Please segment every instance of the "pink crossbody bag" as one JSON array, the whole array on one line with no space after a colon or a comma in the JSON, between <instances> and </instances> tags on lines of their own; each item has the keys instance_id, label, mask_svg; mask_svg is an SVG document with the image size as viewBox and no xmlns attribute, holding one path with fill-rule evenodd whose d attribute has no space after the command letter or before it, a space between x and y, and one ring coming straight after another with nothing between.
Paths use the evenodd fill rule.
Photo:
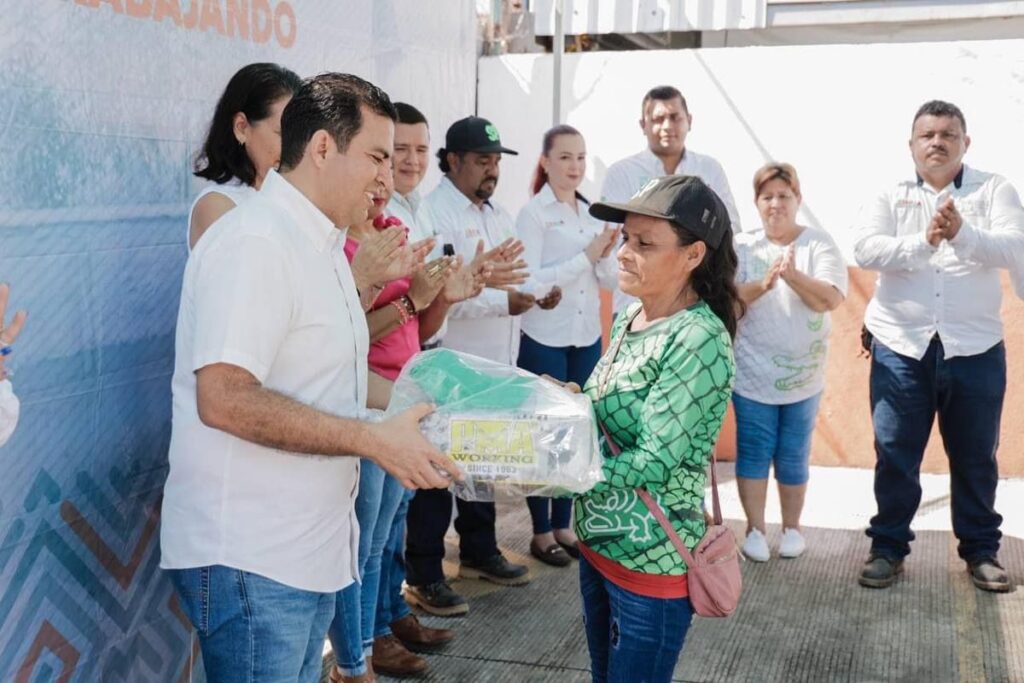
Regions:
<instances>
[{"instance_id":1,"label":"pink crossbody bag","mask_svg":"<svg viewBox=\"0 0 1024 683\"><path fill-rule=\"evenodd\" d=\"M711 478L712 482L713 524L709 525L704 536L691 553L673 528L662 509L646 489L638 487L636 492L663 529L687 566L687 580L690 603L697 615L707 617L727 617L736 609L742 592L742 577L739 564L740 560L736 538L731 530L723 525L718 491L715 456L712 449ZM613 365L634 315L624 327L611 352L609 362L601 382L600 395L604 395ZM602 432L613 456L619 456L621 449L611 436L604 424L598 420Z\"/></svg>"}]
</instances>

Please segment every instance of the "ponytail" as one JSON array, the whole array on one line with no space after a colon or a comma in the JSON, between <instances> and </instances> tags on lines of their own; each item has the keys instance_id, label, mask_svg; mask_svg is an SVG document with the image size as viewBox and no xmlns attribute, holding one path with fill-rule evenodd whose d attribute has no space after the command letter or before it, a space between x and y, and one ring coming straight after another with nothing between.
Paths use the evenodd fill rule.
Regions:
<instances>
[{"instance_id":1,"label":"ponytail","mask_svg":"<svg viewBox=\"0 0 1024 683\"><path fill-rule=\"evenodd\" d=\"M531 195L537 195L540 191L548 181L548 176L539 160L534 171L530 187Z\"/></svg>"}]
</instances>

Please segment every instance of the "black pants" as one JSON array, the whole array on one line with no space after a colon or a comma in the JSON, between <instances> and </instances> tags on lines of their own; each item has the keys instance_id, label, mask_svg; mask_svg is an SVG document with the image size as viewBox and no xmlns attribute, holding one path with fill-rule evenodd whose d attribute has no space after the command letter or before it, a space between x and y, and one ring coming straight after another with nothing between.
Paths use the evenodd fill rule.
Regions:
<instances>
[{"instance_id":1,"label":"black pants","mask_svg":"<svg viewBox=\"0 0 1024 683\"><path fill-rule=\"evenodd\" d=\"M407 521L406 560L407 583L420 586L444 580L442 561L445 555L444 537L451 521L452 505L452 495L447 489L425 489L417 492L410 503ZM489 559L498 554L495 531L496 510L494 503L468 502L456 498L458 514L454 525L460 537L460 559L478 562Z\"/></svg>"}]
</instances>

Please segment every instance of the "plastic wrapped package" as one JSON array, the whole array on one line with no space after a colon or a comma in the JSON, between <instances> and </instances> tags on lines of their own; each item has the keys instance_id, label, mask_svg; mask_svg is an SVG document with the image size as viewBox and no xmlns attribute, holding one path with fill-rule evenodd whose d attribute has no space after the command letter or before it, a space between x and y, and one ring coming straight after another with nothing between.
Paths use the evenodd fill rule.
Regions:
<instances>
[{"instance_id":1,"label":"plastic wrapped package","mask_svg":"<svg viewBox=\"0 0 1024 683\"><path fill-rule=\"evenodd\" d=\"M436 349L419 354L407 364L395 383L387 415L394 415L421 401L434 404L437 410L421 422L422 433L437 448L451 457L465 474L465 481L452 484L452 491L463 500L490 501L535 495L561 497L584 492L603 479L596 427L590 400L523 370L448 349Z\"/></svg>"}]
</instances>

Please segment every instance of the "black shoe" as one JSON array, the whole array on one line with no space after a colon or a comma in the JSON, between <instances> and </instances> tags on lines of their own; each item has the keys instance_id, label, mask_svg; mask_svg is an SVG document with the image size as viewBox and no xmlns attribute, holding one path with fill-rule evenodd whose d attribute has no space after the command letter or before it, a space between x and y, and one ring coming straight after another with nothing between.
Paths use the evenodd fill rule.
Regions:
<instances>
[{"instance_id":1,"label":"black shoe","mask_svg":"<svg viewBox=\"0 0 1024 683\"><path fill-rule=\"evenodd\" d=\"M509 563L500 553L482 562L462 560L459 571L459 576L463 578L487 580L500 585L509 586L518 586L528 584L531 578L527 566Z\"/></svg>"},{"instance_id":2,"label":"black shoe","mask_svg":"<svg viewBox=\"0 0 1024 683\"><path fill-rule=\"evenodd\" d=\"M452 589L446 580L421 586L407 585L405 592L405 598L408 603L432 615L446 617L462 615L468 613L469 607L465 598Z\"/></svg>"},{"instance_id":3,"label":"black shoe","mask_svg":"<svg viewBox=\"0 0 1024 683\"><path fill-rule=\"evenodd\" d=\"M530 541L530 554L542 562L551 566L558 567L565 567L571 564L572 559L559 543L556 542L545 548L541 548L534 539Z\"/></svg>"},{"instance_id":4,"label":"black shoe","mask_svg":"<svg viewBox=\"0 0 1024 683\"><path fill-rule=\"evenodd\" d=\"M879 555L871 554L865 564L859 577L859 584L864 587L875 588L887 588L892 585L903 570L903 560L890 558Z\"/></svg>"},{"instance_id":5,"label":"black shoe","mask_svg":"<svg viewBox=\"0 0 1024 683\"><path fill-rule=\"evenodd\" d=\"M575 559L579 559L580 553L578 546L578 541L571 544L567 544L560 541L556 541L566 552L571 558Z\"/></svg>"},{"instance_id":6,"label":"black shoe","mask_svg":"<svg viewBox=\"0 0 1024 683\"><path fill-rule=\"evenodd\" d=\"M975 586L983 590L993 592L1009 592L1012 588L1006 571L995 558L983 558L968 563L968 570Z\"/></svg>"}]
</instances>

